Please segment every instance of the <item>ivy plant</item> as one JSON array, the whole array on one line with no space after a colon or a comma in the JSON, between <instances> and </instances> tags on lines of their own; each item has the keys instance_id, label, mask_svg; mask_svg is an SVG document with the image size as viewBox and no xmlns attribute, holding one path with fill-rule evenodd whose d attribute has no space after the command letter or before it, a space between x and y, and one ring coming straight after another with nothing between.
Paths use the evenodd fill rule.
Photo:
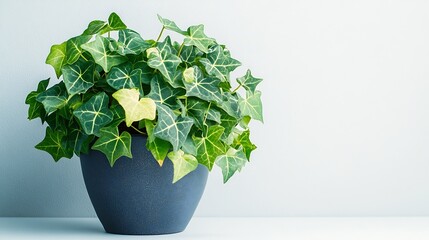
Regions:
<instances>
[{"instance_id":1,"label":"ivy plant","mask_svg":"<svg viewBox=\"0 0 429 240\"><path fill-rule=\"evenodd\" d=\"M250 70L232 82L229 74L242 64L233 58L226 47L205 34L203 25L191 26L185 30L180 28L172 21L158 16L163 28L156 40L145 39L138 33L128 28L116 13L112 13L106 21L96 20L91 22L83 33L51 47L46 63L52 66L58 79L48 87L50 79L40 81L36 90L29 93L25 101L29 106L28 119L40 118L47 125L45 138L34 147L49 153L55 161L86 153L91 149L103 152L111 166L122 156L132 158L131 143L133 134L144 134L147 138L146 147L161 166L166 158L172 161L174 168L174 183L198 167L199 163L211 170L215 164L222 169L224 183L249 160L251 153L256 147L250 140L250 131L248 125L251 119L263 121L261 94L256 88L262 79L253 76ZM169 35L161 40L164 30L170 30L183 36L181 43L172 41Z\"/></svg>"}]
</instances>

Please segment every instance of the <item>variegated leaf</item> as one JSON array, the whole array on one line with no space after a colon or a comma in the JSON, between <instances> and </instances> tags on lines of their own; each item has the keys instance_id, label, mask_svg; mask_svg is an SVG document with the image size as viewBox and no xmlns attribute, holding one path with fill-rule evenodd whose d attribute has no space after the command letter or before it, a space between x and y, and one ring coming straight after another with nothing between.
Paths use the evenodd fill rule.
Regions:
<instances>
[{"instance_id":1,"label":"variegated leaf","mask_svg":"<svg viewBox=\"0 0 429 240\"><path fill-rule=\"evenodd\" d=\"M95 41L94 41L81 45L82 49L88 51L92 56L95 62L102 67L105 72L109 72L112 67L120 64L128 60L124 57L110 50L110 44L109 39L96 34Z\"/></svg>"},{"instance_id":2,"label":"variegated leaf","mask_svg":"<svg viewBox=\"0 0 429 240\"><path fill-rule=\"evenodd\" d=\"M215 109L214 105L209 108L209 104L204 101L202 101L198 99L192 98L188 98L187 101L187 110L188 114L194 118L196 126L197 125L200 129L204 129L203 128L206 123L205 119L207 119L213 121L217 123L221 123L221 115L219 111Z\"/></svg>"},{"instance_id":3,"label":"variegated leaf","mask_svg":"<svg viewBox=\"0 0 429 240\"><path fill-rule=\"evenodd\" d=\"M67 104L68 96L66 88L64 84L64 82L60 82L44 91L39 94L36 99L37 101L42 103L45 109L48 114L53 112L63 107Z\"/></svg>"},{"instance_id":4,"label":"variegated leaf","mask_svg":"<svg viewBox=\"0 0 429 240\"><path fill-rule=\"evenodd\" d=\"M49 83L49 77L48 79L40 81L39 83L36 91L32 91L28 94L26 98L25 103L29 105L28 114L28 119L31 120L40 117L43 123L44 120L46 115L46 112L44 108L42 103L38 102L36 99L39 94L44 91L45 91Z\"/></svg>"},{"instance_id":5,"label":"variegated leaf","mask_svg":"<svg viewBox=\"0 0 429 240\"><path fill-rule=\"evenodd\" d=\"M214 125L209 127L207 131L200 137L195 137L193 138L196 145L197 151L197 158L199 162L204 165L210 170L211 170L217 157L225 153L225 147L220 138L224 132L224 128L218 125Z\"/></svg>"},{"instance_id":6,"label":"variegated leaf","mask_svg":"<svg viewBox=\"0 0 429 240\"><path fill-rule=\"evenodd\" d=\"M239 84L252 93L254 93L257 86L262 80L261 78L257 78L253 77L250 70L247 70L246 75L237 79L237 80Z\"/></svg>"},{"instance_id":7,"label":"variegated leaf","mask_svg":"<svg viewBox=\"0 0 429 240\"><path fill-rule=\"evenodd\" d=\"M81 35L83 36L79 36L69 39L67 42L66 48L67 58L67 64L72 64L76 62L83 54L83 49L82 51L81 45L86 43L91 40L92 37L87 35Z\"/></svg>"},{"instance_id":8,"label":"variegated leaf","mask_svg":"<svg viewBox=\"0 0 429 240\"><path fill-rule=\"evenodd\" d=\"M180 58L175 55L171 54L166 51L160 51L156 50L158 51L152 51L149 56L148 62L147 62L150 67L159 70L161 73L169 83L172 83L174 80L176 70L178 66L181 62Z\"/></svg>"},{"instance_id":9,"label":"variegated leaf","mask_svg":"<svg viewBox=\"0 0 429 240\"><path fill-rule=\"evenodd\" d=\"M215 44L215 39L207 37L204 32L204 25L200 25L192 26L188 28L187 33L184 40L184 44L190 46L194 46L198 48L200 50L205 53L207 53L209 47Z\"/></svg>"},{"instance_id":10,"label":"variegated leaf","mask_svg":"<svg viewBox=\"0 0 429 240\"><path fill-rule=\"evenodd\" d=\"M197 66L193 66L194 77L193 81L187 82L189 81L183 81L186 88L186 96L194 96L209 102L213 101L218 103L222 102L222 97L219 86L220 80L216 78L212 77L203 78L201 71Z\"/></svg>"},{"instance_id":11,"label":"variegated leaf","mask_svg":"<svg viewBox=\"0 0 429 240\"><path fill-rule=\"evenodd\" d=\"M146 131L148 135L148 137L146 145L147 149L151 152L153 156L157 161L160 166L162 166L165 159L171 147L171 145L168 141L155 137L153 133L155 126L153 122L148 120L144 120L144 123Z\"/></svg>"},{"instance_id":12,"label":"variegated leaf","mask_svg":"<svg viewBox=\"0 0 429 240\"><path fill-rule=\"evenodd\" d=\"M62 70L63 74L63 79L67 90L70 96L77 94L84 93L94 85L94 75L95 67L94 63L89 61L85 61L85 60L81 58L73 64L63 66Z\"/></svg>"},{"instance_id":13,"label":"variegated leaf","mask_svg":"<svg viewBox=\"0 0 429 240\"><path fill-rule=\"evenodd\" d=\"M126 63L112 68L110 72L108 74L106 80L108 84L112 87L117 90L122 89L130 89L135 88L139 89L141 96L143 96L143 93L141 80L142 70L140 69L132 69L132 65L130 63Z\"/></svg>"},{"instance_id":14,"label":"variegated leaf","mask_svg":"<svg viewBox=\"0 0 429 240\"><path fill-rule=\"evenodd\" d=\"M157 104L158 118L158 122L154 130L154 136L165 140L170 142L173 147L173 151L177 151L182 146L184 141L185 141L193 123L193 119L189 117L176 116L172 110L166 106L161 104Z\"/></svg>"},{"instance_id":15,"label":"variegated leaf","mask_svg":"<svg viewBox=\"0 0 429 240\"><path fill-rule=\"evenodd\" d=\"M214 76L224 81L229 81L229 73L234 70L242 64L240 62L226 55L225 54L221 46L216 45L212 47L207 55L207 58L201 58L199 62L203 64L206 70L209 75Z\"/></svg>"},{"instance_id":16,"label":"variegated leaf","mask_svg":"<svg viewBox=\"0 0 429 240\"><path fill-rule=\"evenodd\" d=\"M220 156L216 158L216 163L222 170L223 178L223 182L226 183L233 175L236 171L241 171L242 167L246 164L247 160L245 155L241 147L238 149L230 148L225 154Z\"/></svg>"},{"instance_id":17,"label":"variegated leaf","mask_svg":"<svg viewBox=\"0 0 429 240\"><path fill-rule=\"evenodd\" d=\"M162 18L159 14L157 15L159 20L165 29L167 29L176 32L180 34L185 35L187 32L180 29L176 24L176 23L168 19L164 18Z\"/></svg>"},{"instance_id":18,"label":"variegated leaf","mask_svg":"<svg viewBox=\"0 0 429 240\"><path fill-rule=\"evenodd\" d=\"M55 161L57 161L63 157L67 158L71 158L73 155L73 150L67 147L67 143L65 139L65 135L64 133L59 131L55 131L49 127L47 127L46 130L46 134L44 139L39 143L34 148L45 151L50 154Z\"/></svg>"},{"instance_id":19,"label":"variegated leaf","mask_svg":"<svg viewBox=\"0 0 429 240\"><path fill-rule=\"evenodd\" d=\"M125 131L120 134L116 126L112 126L110 127L102 128L100 132L100 138L96 141L92 147L92 149L97 150L103 152L106 156L112 168L117 159L123 156L130 158L132 158L131 147L131 135Z\"/></svg>"},{"instance_id":20,"label":"variegated leaf","mask_svg":"<svg viewBox=\"0 0 429 240\"><path fill-rule=\"evenodd\" d=\"M76 116L79 121L82 128L87 135L92 135L90 134L98 135L101 128L105 126L111 122L113 118L113 113L108 107L109 98L106 93L102 92L92 97L85 103L78 108L72 113Z\"/></svg>"},{"instance_id":21,"label":"variegated leaf","mask_svg":"<svg viewBox=\"0 0 429 240\"><path fill-rule=\"evenodd\" d=\"M122 43L121 47L117 51L122 55L131 54L136 55L141 53L151 46L151 45L144 40L138 33L132 30L128 29L123 29L125 30L120 30L118 36L119 34L118 42Z\"/></svg>"},{"instance_id":22,"label":"variegated leaf","mask_svg":"<svg viewBox=\"0 0 429 240\"><path fill-rule=\"evenodd\" d=\"M170 107L172 107L176 106L176 97L182 95L186 92L183 89L170 87L170 85L165 83L161 76L157 75L152 79L151 84L151 90L147 96L148 97L154 100L156 103L166 105Z\"/></svg>"},{"instance_id":23,"label":"variegated leaf","mask_svg":"<svg viewBox=\"0 0 429 240\"><path fill-rule=\"evenodd\" d=\"M87 28L83 33L82 35L89 35L98 34L103 34L108 32L114 30L126 29L127 27L116 13L112 12L110 15L107 22L99 20L95 20L90 23Z\"/></svg>"},{"instance_id":24,"label":"variegated leaf","mask_svg":"<svg viewBox=\"0 0 429 240\"><path fill-rule=\"evenodd\" d=\"M244 99L240 97L239 100L239 105L241 112L242 116L249 116L253 119L263 122L263 111L261 99L261 92L256 90L254 94L248 91L247 90L246 97Z\"/></svg>"},{"instance_id":25,"label":"variegated leaf","mask_svg":"<svg viewBox=\"0 0 429 240\"><path fill-rule=\"evenodd\" d=\"M231 116L237 119L240 118L240 114L239 101L238 95L235 93L233 94L228 92L224 92L223 95L223 99L221 103L219 105L223 110Z\"/></svg>"}]
</instances>

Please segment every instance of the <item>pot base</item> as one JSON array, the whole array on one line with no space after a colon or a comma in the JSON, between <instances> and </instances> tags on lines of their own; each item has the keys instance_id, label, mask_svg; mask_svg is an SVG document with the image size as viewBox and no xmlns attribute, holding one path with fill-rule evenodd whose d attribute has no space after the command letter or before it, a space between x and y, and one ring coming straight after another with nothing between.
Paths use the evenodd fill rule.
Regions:
<instances>
[{"instance_id":1,"label":"pot base","mask_svg":"<svg viewBox=\"0 0 429 240\"><path fill-rule=\"evenodd\" d=\"M161 168L146 147L146 137L133 135L132 140L132 151L133 159L122 157L117 160L114 167L110 167L105 155L100 152L91 150L88 154L81 154L81 163L82 171L88 193L97 215L106 232L125 235L151 235L170 234L182 232L190 221L202 195L207 181L208 171L205 166L199 165L197 169L190 173L174 184L172 184L173 176L173 165L167 158Z\"/></svg>"}]
</instances>

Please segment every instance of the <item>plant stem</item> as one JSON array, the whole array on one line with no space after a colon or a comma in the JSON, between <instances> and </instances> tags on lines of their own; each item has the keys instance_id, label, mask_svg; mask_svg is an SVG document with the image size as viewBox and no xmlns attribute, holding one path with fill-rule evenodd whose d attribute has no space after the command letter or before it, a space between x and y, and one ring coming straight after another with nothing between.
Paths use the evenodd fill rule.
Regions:
<instances>
[{"instance_id":1,"label":"plant stem","mask_svg":"<svg viewBox=\"0 0 429 240\"><path fill-rule=\"evenodd\" d=\"M108 37L110 38L110 30L108 33Z\"/></svg>"},{"instance_id":2,"label":"plant stem","mask_svg":"<svg viewBox=\"0 0 429 240\"><path fill-rule=\"evenodd\" d=\"M180 47L178 52L177 56L180 56L180 54L184 46L184 42L183 42Z\"/></svg>"},{"instance_id":3,"label":"plant stem","mask_svg":"<svg viewBox=\"0 0 429 240\"><path fill-rule=\"evenodd\" d=\"M145 133L141 131L137 128L132 125L131 126L132 128L139 133L143 135L147 135Z\"/></svg>"},{"instance_id":4,"label":"plant stem","mask_svg":"<svg viewBox=\"0 0 429 240\"><path fill-rule=\"evenodd\" d=\"M242 85L243 84L239 84L232 92L233 95Z\"/></svg>"},{"instance_id":5,"label":"plant stem","mask_svg":"<svg viewBox=\"0 0 429 240\"><path fill-rule=\"evenodd\" d=\"M162 35L165 28L164 26L163 26L160 32L156 41L157 43L159 41Z\"/></svg>"}]
</instances>

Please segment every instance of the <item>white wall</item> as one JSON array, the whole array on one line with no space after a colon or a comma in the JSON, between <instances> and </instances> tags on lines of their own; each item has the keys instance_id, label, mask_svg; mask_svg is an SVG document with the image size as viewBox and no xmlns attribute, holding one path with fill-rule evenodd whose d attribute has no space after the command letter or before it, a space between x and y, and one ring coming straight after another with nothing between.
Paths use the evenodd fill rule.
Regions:
<instances>
[{"instance_id":1,"label":"white wall","mask_svg":"<svg viewBox=\"0 0 429 240\"><path fill-rule=\"evenodd\" d=\"M236 72L238 76L250 67L254 74L265 79L262 86L266 124L252 124L253 141L260 147L253 155L253 162L227 184L223 186L219 170L211 175L197 215L202 216L388 216L429 215L429 25L429 1L394 1L374 0L352 1L273 1L218 0L214 1L138 1L32 1L0 0L0 111L0 216L86 216L94 214L84 187L78 159L64 160L55 164L48 155L32 147L43 138L44 131L38 121L27 122L24 98L39 80L54 75L50 66L43 64L50 46L80 33L91 19L106 19L110 11L116 11L130 28L134 28L147 38L155 38L160 29L156 13L175 20L181 27L204 22L208 34L227 44L235 57L243 62L243 67Z\"/></svg>"}]
</instances>

